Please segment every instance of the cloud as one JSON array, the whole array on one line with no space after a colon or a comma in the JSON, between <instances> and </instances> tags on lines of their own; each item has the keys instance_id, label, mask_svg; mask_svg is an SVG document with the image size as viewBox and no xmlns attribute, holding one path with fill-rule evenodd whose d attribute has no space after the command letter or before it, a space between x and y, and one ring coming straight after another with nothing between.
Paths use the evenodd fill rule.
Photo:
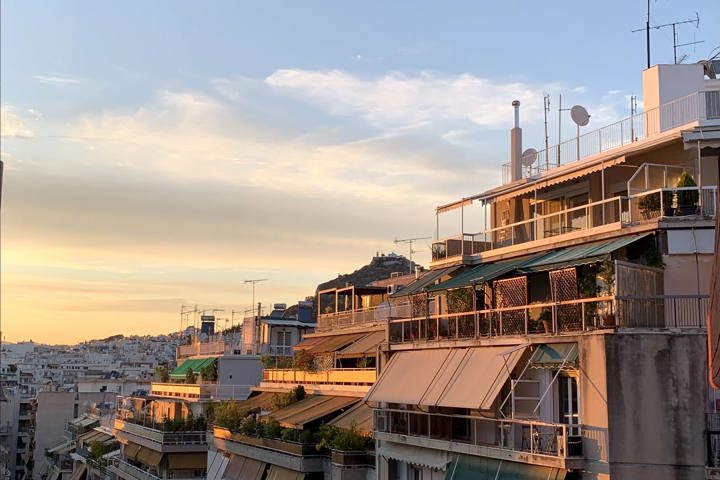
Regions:
<instances>
[{"instance_id":1,"label":"cloud","mask_svg":"<svg viewBox=\"0 0 720 480\"><path fill-rule=\"evenodd\" d=\"M394 71L378 78L362 78L340 70L317 71L294 69L282 69L276 71L265 79L266 83L277 90L317 105L334 115L343 116L359 115L375 128L413 128L430 124L440 125L446 122L466 121L478 126L489 128L505 128L512 120L511 100L518 99L527 105L523 109L523 117L529 120L539 119L542 115L542 105L534 100L542 97L544 91L558 91L558 85L533 85L516 82L509 83L483 78L468 74L450 75L425 72L412 76Z\"/></svg>"},{"instance_id":2,"label":"cloud","mask_svg":"<svg viewBox=\"0 0 720 480\"><path fill-rule=\"evenodd\" d=\"M41 83L48 85L59 86L63 87L66 86L79 84L81 83L80 79L69 75L55 73L48 75L35 75L34 78Z\"/></svg>"},{"instance_id":3,"label":"cloud","mask_svg":"<svg viewBox=\"0 0 720 480\"><path fill-rule=\"evenodd\" d=\"M0 137L11 138L31 138L33 135L32 131L26 126L23 120L15 111L11 106L2 106L0 109Z\"/></svg>"}]
</instances>

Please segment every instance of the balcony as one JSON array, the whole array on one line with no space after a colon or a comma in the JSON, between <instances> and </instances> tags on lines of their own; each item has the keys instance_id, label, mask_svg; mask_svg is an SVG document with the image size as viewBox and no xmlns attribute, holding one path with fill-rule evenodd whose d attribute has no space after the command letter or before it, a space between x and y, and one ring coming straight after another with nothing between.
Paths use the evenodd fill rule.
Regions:
<instances>
[{"instance_id":1,"label":"balcony","mask_svg":"<svg viewBox=\"0 0 720 480\"><path fill-rule=\"evenodd\" d=\"M323 472L323 457L317 450L315 444L305 444L277 439L258 437L252 437L236 433L231 433L228 429L214 426L212 442L218 450L236 455L249 457L259 461L269 463L300 472Z\"/></svg>"},{"instance_id":2,"label":"balcony","mask_svg":"<svg viewBox=\"0 0 720 480\"><path fill-rule=\"evenodd\" d=\"M394 409L374 409L375 439L389 441L460 453L470 453L475 455L560 468L577 468L583 465L581 426L522 419L500 419L475 416L432 413Z\"/></svg>"},{"instance_id":3,"label":"balcony","mask_svg":"<svg viewBox=\"0 0 720 480\"><path fill-rule=\"evenodd\" d=\"M169 398L181 399L191 401L230 400L245 400L249 394L251 385L220 385L215 383L201 384L167 383L159 383L153 382L151 385L151 395Z\"/></svg>"},{"instance_id":4,"label":"balcony","mask_svg":"<svg viewBox=\"0 0 720 480\"><path fill-rule=\"evenodd\" d=\"M370 386L376 381L376 369L372 368L349 368L347 369L333 369L315 372L310 372L294 369L265 369L263 372L263 382L268 382L295 385L301 384L305 385L312 384L325 385L323 384L346 385L363 385Z\"/></svg>"},{"instance_id":5,"label":"balcony","mask_svg":"<svg viewBox=\"0 0 720 480\"><path fill-rule=\"evenodd\" d=\"M437 264L452 260L510 247L522 245L526 248L547 245L548 239L555 241L566 241L594 234L635 226L645 221L654 221L676 217L679 212L674 203L668 204L668 198L675 198L679 192L688 191L697 192L699 201L689 214L711 219L716 215L717 186L700 187L662 188L626 196L603 200L545 215L538 215L531 219L471 234L465 234L449 237L433 242L432 251L432 262ZM656 208L646 207L654 197L659 197Z\"/></svg>"},{"instance_id":6,"label":"balcony","mask_svg":"<svg viewBox=\"0 0 720 480\"><path fill-rule=\"evenodd\" d=\"M424 317L391 320L389 326L390 343L394 344L471 339L524 335L553 335L582 332L588 330L602 328L679 329L701 330L705 328L709 302L709 295L657 295L644 297L626 296L607 296L556 302L538 303L523 306L480 310L451 314L429 315ZM539 313L548 310L551 318L542 320Z\"/></svg>"},{"instance_id":7,"label":"balcony","mask_svg":"<svg viewBox=\"0 0 720 480\"><path fill-rule=\"evenodd\" d=\"M120 432L153 442L163 446L199 446L201 451L207 443L206 431L199 431L191 432L187 431L175 432L167 432L148 427L125 420L115 419L114 428L115 432ZM167 450L177 450L178 449L171 448ZM198 448L194 448L191 450L198 450Z\"/></svg>"},{"instance_id":8,"label":"balcony","mask_svg":"<svg viewBox=\"0 0 720 480\"><path fill-rule=\"evenodd\" d=\"M531 166L523 169L523 178L537 177L548 171L561 166L635 143L679 127L693 123L703 125L710 122L717 124L720 119L720 91L701 91L667 103L658 107L632 116L620 121L593 131L538 152L537 159ZM512 177L510 164L503 164L503 184L510 183Z\"/></svg>"},{"instance_id":9,"label":"balcony","mask_svg":"<svg viewBox=\"0 0 720 480\"><path fill-rule=\"evenodd\" d=\"M231 345L223 341L215 341L217 342L196 343L188 345L182 345L177 347L176 355L178 359L196 356L214 356L212 355L220 356L226 353L231 353Z\"/></svg>"},{"instance_id":10,"label":"balcony","mask_svg":"<svg viewBox=\"0 0 720 480\"><path fill-rule=\"evenodd\" d=\"M354 326L368 325L372 324L385 322L389 318L396 318L406 316L410 310L410 303L401 303L399 304L386 304L370 308L342 311L322 314L318 315L318 320L317 331L319 332Z\"/></svg>"}]
</instances>

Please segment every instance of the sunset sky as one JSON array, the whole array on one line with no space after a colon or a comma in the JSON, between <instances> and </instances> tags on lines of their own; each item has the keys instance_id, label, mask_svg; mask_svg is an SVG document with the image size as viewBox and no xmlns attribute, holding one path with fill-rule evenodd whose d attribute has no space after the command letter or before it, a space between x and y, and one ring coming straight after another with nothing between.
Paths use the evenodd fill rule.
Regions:
<instances>
[{"instance_id":1,"label":"sunset sky","mask_svg":"<svg viewBox=\"0 0 720 480\"><path fill-rule=\"evenodd\" d=\"M589 129L629 116L629 95L639 95L645 59L644 34L631 31L644 26L646 1L346 2L45 1L9 0L1 2L1 53L2 157L5 167L2 190L2 337L7 341L73 342L117 334L156 334L178 330L181 304L226 308L225 316L251 306L251 289L244 279L268 278L257 286L258 301L294 303L313 293L317 284L367 264L376 251L408 254L408 245L394 245L393 239L435 235L434 207L498 185L501 164L507 162L513 99L520 99L525 147L543 148L543 93L551 94L550 142L557 142L557 96L562 92L564 105L584 104L592 116ZM720 46L719 0L651 1L651 24L661 24L700 16L700 26L678 25L679 44L703 39L704 43L679 49L693 63ZM653 30L653 63L673 63L671 29ZM414 245L418 262L428 265L430 240ZM459 223L440 231L441 236L459 233ZM575 130L567 118L563 140Z\"/></svg>"}]
</instances>

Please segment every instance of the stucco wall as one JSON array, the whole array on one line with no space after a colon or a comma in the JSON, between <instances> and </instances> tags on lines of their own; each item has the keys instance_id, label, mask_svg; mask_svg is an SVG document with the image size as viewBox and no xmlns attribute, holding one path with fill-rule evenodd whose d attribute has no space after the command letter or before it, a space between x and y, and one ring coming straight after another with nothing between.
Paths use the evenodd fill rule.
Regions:
<instances>
[{"instance_id":1,"label":"stucco wall","mask_svg":"<svg viewBox=\"0 0 720 480\"><path fill-rule=\"evenodd\" d=\"M610 447L609 451L610 471L612 479L652 478L657 479L678 479L703 478L705 461L704 408L707 396L706 337L701 334L647 333L606 335L605 342L608 418Z\"/></svg>"}]
</instances>

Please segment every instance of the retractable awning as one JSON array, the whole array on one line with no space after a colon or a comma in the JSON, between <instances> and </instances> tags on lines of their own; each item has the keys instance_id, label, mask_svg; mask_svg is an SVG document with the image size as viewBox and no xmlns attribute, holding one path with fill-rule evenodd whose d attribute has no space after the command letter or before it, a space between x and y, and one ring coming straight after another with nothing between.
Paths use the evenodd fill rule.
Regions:
<instances>
[{"instance_id":1,"label":"retractable awning","mask_svg":"<svg viewBox=\"0 0 720 480\"><path fill-rule=\"evenodd\" d=\"M429 406L437 406L485 410L491 408L502 387L526 350L525 346L484 347L426 350L419 350L395 353L380 377L367 394L366 400L372 402L382 402Z\"/></svg>"},{"instance_id":2,"label":"retractable awning","mask_svg":"<svg viewBox=\"0 0 720 480\"><path fill-rule=\"evenodd\" d=\"M366 335L368 333L364 332L365 333L360 333L324 336L322 341L316 342L309 347L304 349L309 352L314 354L331 353L344 348Z\"/></svg>"},{"instance_id":3,"label":"retractable awning","mask_svg":"<svg viewBox=\"0 0 720 480\"><path fill-rule=\"evenodd\" d=\"M448 466L445 480L495 480L501 478L505 478L517 480L561 480L565 478L566 471L555 468L537 465L514 462L485 457L461 455Z\"/></svg>"},{"instance_id":4,"label":"retractable awning","mask_svg":"<svg viewBox=\"0 0 720 480\"><path fill-rule=\"evenodd\" d=\"M128 442L128 444L124 446L122 454L125 459L131 460L135 461L137 455L140 450L141 446L132 442Z\"/></svg>"},{"instance_id":5,"label":"retractable awning","mask_svg":"<svg viewBox=\"0 0 720 480\"><path fill-rule=\"evenodd\" d=\"M591 244L574 247L564 248L547 253L539 257L524 263L518 270L523 273L532 273L590 264L602 261L605 256L636 241L651 235L651 233L644 233Z\"/></svg>"},{"instance_id":6,"label":"retractable awning","mask_svg":"<svg viewBox=\"0 0 720 480\"><path fill-rule=\"evenodd\" d=\"M329 422L328 424L341 428L350 430L354 425L358 432L367 436L371 436L373 431L373 409L363 402L360 402Z\"/></svg>"},{"instance_id":7,"label":"retractable awning","mask_svg":"<svg viewBox=\"0 0 720 480\"><path fill-rule=\"evenodd\" d=\"M222 476L222 480L260 480L266 468L267 464L247 457L239 456L233 456L230 460L226 469Z\"/></svg>"},{"instance_id":8,"label":"retractable awning","mask_svg":"<svg viewBox=\"0 0 720 480\"><path fill-rule=\"evenodd\" d=\"M208 455L207 452L184 452L182 453L171 453L168 457L168 468L171 470L206 470L207 466Z\"/></svg>"},{"instance_id":9,"label":"retractable awning","mask_svg":"<svg viewBox=\"0 0 720 480\"><path fill-rule=\"evenodd\" d=\"M217 360L218 357L209 357L205 358L194 358L185 360L183 363L170 373L170 378L175 379L184 379L187 373L191 368L194 373L199 373L204 368L210 365Z\"/></svg>"},{"instance_id":10,"label":"retractable awning","mask_svg":"<svg viewBox=\"0 0 720 480\"><path fill-rule=\"evenodd\" d=\"M271 465L267 475L266 480L302 480L305 478L305 474L301 472L298 472L274 465Z\"/></svg>"},{"instance_id":11,"label":"retractable awning","mask_svg":"<svg viewBox=\"0 0 720 480\"><path fill-rule=\"evenodd\" d=\"M407 296L422 292L429 286L431 286L445 275L448 275L463 267L460 266L453 266L451 267L443 268L429 271L414 281L409 284L404 288L391 295L390 298L394 298Z\"/></svg>"},{"instance_id":12,"label":"retractable awning","mask_svg":"<svg viewBox=\"0 0 720 480\"><path fill-rule=\"evenodd\" d=\"M359 401L359 398L351 397L344 397L320 395L313 395L290 405L273 413L273 417L285 428L293 428L302 429L306 424L330 415L351 405Z\"/></svg>"},{"instance_id":13,"label":"retractable awning","mask_svg":"<svg viewBox=\"0 0 720 480\"><path fill-rule=\"evenodd\" d=\"M163 453L158 451L153 450L149 448L141 446L135 458L136 461L153 468L157 470L161 461L163 457Z\"/></svg>"},{"instance_id":14,"label":"retractable awning","mask_svg":"<svg viewBox=\"0 0 720 480\"><path fill-rule=\"evenodd\" d=\"M220 452L212 450L208 450L208 457L207 480L221 480L224 473L229 463L230 459Z\"/></svg>"},{"instance_id":15,"label":"retractable awning","mask_svg":"<svg viewBox=\"0 0 720 480\"><path fill-rule=\"evenodd\" d=\"M56 446L50 449L48 449L48 453L61 455L65 454L69 452L75 448L75 442L71 441L67 441Z\"/></svg>"},{"instance_id":16,"label":"retractable awning","mask_svg":"<svg viewBox=\"0 0 720 480\"><path fill-rule=\"evenodd\" d=\"M336 356L339 358L347 358L358 357L375 354L379 345L385 341L385 331L383 330L369 333L343 349L337 352Z\"/></svg>"},{"instance_id":17,"label":"retractable awning","mask_svg":"<svg viewBox=\"0 0 720 480\"><path fill-rule=\"evenodd\" d=\"M577 364L578 354L578 347L577 343L554 343L552 344L543 344L538 346L530 359L529 364L531 368L549 368L556 369L563 365L570 366Z\"/></svg>"},{"instance_id":18,"label":"retractable awning","mask_svg":"<svg viewBox=\"0 0 720 480\"><path fill-rule=\"evenodd\" d=\"M519 268L529 261L543 255L534 255L522 257L516 259L478 265L467 270L455 277L425 290L429 292L432 292L460 288L476 284L485 283Z\"/></svg>"},{"instance_id":19,"label":"retractable awning","mask_svg":"<svg viewBox=\"0 0 720 480\"><path fill-rule=\"evenodd\" d=\"M260 392L257 396L251 397L244 401L238 402L240 409L250 412L257 410L262 410L269 411L273 410L273 404L272 402L275 394L271 392Z\"/></svg>"},{"instance_id":20,"label":"retractable awning","mask_svg":"<svg viewBox=\"0 0 720 480\"><path fill-rule=\"evenodd\" d=\"M377 453L385 458L399 461L423 467L439 470L444 470L450 461L450 458L447 451L420 447L390 442L382 442L382 445Z\"/></svg>"}]
</instances>

